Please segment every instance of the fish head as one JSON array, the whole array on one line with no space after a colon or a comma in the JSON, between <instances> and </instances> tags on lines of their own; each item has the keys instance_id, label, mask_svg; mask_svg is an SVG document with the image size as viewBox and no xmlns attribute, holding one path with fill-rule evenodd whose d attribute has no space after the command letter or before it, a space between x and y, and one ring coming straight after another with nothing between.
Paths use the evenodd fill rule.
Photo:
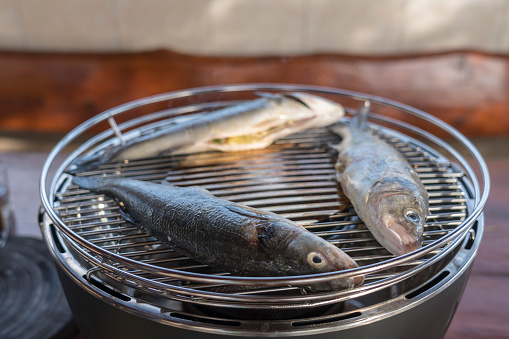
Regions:
<instances>
[{"instance_id":1,"label":"fish head","mask_svg":"<svg viewBox=\"0 0 509 339\"><path fill-rule=\"evenodd\" d=\"M372 194L373 199L369 205L371 210L367 217L374 225L370 230L378 241L391 253L398 256L411 252L418 249L422 246L422 240L425 221L428 211L427 194L413 184L402 179L389 179L379 185L376 194Z\"/></svg>"},{"instance_id":2,"label":"fish head","mask_svg":"<svg viewBox=\"0 0 509 339\"><path fill-rule=\"evenodd\" d=\"M307 93L301 92L284 93L284 97L306 107L314 113L314 124L317 126L322 126L334 123L343 117L345 113L343 106L334 101Z\"/></svg>"},{"instance_id":3,"label":"fish head","mask_svg":"<svg viewBox=\"0 0 509 339\"><path fill-rule=\"evenodd\" d=\"M289 253L294 259L299 267L297 270L303 274L315 274L320 273L335 272L359 267L353 259L340 249L321 238L311 233L306 231L306 234L295 239L289 246ZM355 276L343 279L338 279L310 284L307 288L312 291L339 290L349 289L363 282L363 276Z\"/></svg>"}]
</instances>

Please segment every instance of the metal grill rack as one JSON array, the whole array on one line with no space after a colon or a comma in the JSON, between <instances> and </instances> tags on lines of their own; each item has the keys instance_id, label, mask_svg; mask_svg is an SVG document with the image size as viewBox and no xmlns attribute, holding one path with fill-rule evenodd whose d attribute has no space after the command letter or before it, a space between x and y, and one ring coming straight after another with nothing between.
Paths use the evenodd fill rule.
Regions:
<instances>
[{"instance_id":1,"label":"metal grill rack","mask_svg":"<svg viewBox=\"0 0 509 339\"><path fill-rule=\"evenodd\" d=\"M281 324L281 328L315 326L313 310L321 310L320 319L340 315L345 319L359 315L359 309L367 309L378 302L410 293L450 264L451 260L476 235L472 228L479 216L486 199L489 180L485 175L482 195L473 170L457 152L440 139L416 127L374 113L371 119L371 132L379 135L403 154L419 175L429 195L430 211L425 227L423 249L395 258L378 243L357 216L335 179L334 156L329 145L341 140L326 129L311 130L284 138L263 150L233 153L212 152L164 157L104 165L94 171L75 174L86 176L120 176L156 182L168 181L177 186L202 186L218 197L277 213L298 223L342 249L359 264L359 268L346 271L295 277L236 277L196 262L166 247L158 241L122 219L117 206L111 199L82 189L71 183L71 176L64 171L76 157L89 150L97 151L109 143L118 141L119 132L134 128L122 137L135 137L141 129L143 134L173 121L237 102L238 99L195 103L131 120L117 126L112 117L148 103L196 96L201 93L236 93L251 93L256 90L296 90L335 96L340 103L345 98L360 103L367 99L377 104L418 116L437 125L467 144L467 150L478 156L477 151L457 132L425 114L380 98L337 90L289 85L255 85L207 88L151 98L121 106L103 114L81 126L61 142L47 160L41 178L41 195L52 233L58 240L59 252L68 252L79 264L79 270L87 281L101 286L126 304L147 305L146 314L158 310L158 316L174 324L201 322L201 326L250 328L249 319L260 316L259 310L267 317L280 320L293 319L291 323ZM60 164L48 190L47 184L49 169L56 156L66 144L91 127L108 118L113 127L83 144ZM348 277L362 274L365 278L364 284L350 290L312 293L297 287L316 282ZM388 124L409 131L425 140L425 142L384 126ZM430 144L446 150L447 155L440 154ZM154 123L156 116L170 119ZM356 108L345 105L347 112L352 113ZM485 166L481 159L479 165L484 176Z\"/></svg>"},{"instance_id":2,"label":"metal grill rack","mask_svg":"<svg viewBox=\"0 0 509 339\"><path fill-rule=\"evenodd\" d=\"M202 186L216 196L253 207L277 213L296 222L341 248L361 266L378 263L394 257L378 243L359 219L336 183L333 156L327 144L341 141L323 129L302 133L282 140L264 150L227 155L217 152L138 161L125 164L104 166L101 171L79 174L86 175L118 176L158 182L165 180L179 186ZM58 195L55 209L63 222L78 235L91 243L115 254L155 266L189 272L226 275L178 254L122 219L118 207L112 199L83 190L74 185L70 185ZM465 191L460 180L464 174L452 169L449 163L438 160L420 147L387 134L382 136L403 154L418 173L430 196L430 214L427 219L424 235L424 246L447 234L461 224L467 214ZM421 264L424 259L420 258L396 266L388 272L375 273L366 276L365 286ZM181 286L186 282L169 277L155 277L151 276L154 281ZM127 272L145 277L147 273L121 267ZM186 283L187 288L207 289L211 287ZM264 289L253 289L249 294L264 293ZM288 287L282 288L287 293Z\"/></svg>"}]
</instances>

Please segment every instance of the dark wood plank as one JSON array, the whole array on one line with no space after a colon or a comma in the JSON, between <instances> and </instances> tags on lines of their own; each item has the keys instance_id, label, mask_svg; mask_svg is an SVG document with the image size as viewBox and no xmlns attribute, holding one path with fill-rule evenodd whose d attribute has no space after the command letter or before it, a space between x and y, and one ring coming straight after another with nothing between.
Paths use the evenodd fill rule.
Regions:
<instances>
[{"instance_id":1,"label":"dark wood plank","mask_svg":"<svg viewBox=\"0 0 509 339\"><path fill-rule=\"evenodd\" d=\"M399 101L424 110L444 120L469 136L483 136L506 135L509 131L509 56L464 51L403 57L368 57L337 55L318 55L287 57L203 57L183 55L167 51L155 51L143 53L105 54L26 53L0 52L0 130L68 132L79 123L107 109L132 100L159 93L200 86L234 83L268 82L307 84L335 87L372 94Z\"/></svg>"}]
</instances>

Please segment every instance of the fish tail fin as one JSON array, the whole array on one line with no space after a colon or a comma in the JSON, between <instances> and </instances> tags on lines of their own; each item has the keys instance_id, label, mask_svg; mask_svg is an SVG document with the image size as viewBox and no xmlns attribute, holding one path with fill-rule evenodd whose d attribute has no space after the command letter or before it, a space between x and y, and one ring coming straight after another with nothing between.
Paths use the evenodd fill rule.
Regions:
<instances>
[{"instance_id":1,"label":"fish tail fin","mask_svg":"<svg viewBox=\"0 0 509 339\"><path fill-rule=\"evenodd\" d=\"M83 156L76 159L71 163L72 167L66 171L69 174L74 175L77 173L84 172L96 169L99 166L111 162L111 161L117 153L114 148L106 148L101 152Z\"/></svg>"},{"instance_id":2,"label":"fish tail fin","mask_svg":"<svg viewBox=\"0 0 509 339\"><path fill-rule=\"evenodd\" d=\"M329 125L328 129L330 132L335 134L341 136L342 139L349 138L351 133L349 128L344 124L335 124L330 126ZM332 143L329 143L330 147L335 149L340 146Z\"/></svg>"},{"instance_id":3,"label":"fish tail fin","mask_svg":"<svg viewBox=\"0 0 509 339\"><path fill-rule=\"evenodd\" d=\"M371 104L369 100L366 100L363 105L359 109L355 116L353 117L352 122L352 126L358 129L363 129L369 116Z\"/></svg>"}]
</instances>

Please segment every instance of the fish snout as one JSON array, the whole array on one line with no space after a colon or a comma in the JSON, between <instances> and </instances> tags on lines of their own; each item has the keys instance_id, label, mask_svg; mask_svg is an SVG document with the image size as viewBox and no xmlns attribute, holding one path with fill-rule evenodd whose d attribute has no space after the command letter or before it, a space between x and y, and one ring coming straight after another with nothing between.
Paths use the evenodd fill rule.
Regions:
<instances>
[{"instance_id":1,"label":"fish snout","mask_svg":"<svg viewBox=\"0 0 509 339\"><path fill-rule=\"evenodd\" d=\"M388 236L386 238L387 244L386 248L392 253L398 256L406 254L421 248L422 244L422 234L418 235L413 233L409 231L396 219L392 219L387 223L387 227L390 232L388 232Z\"/></svg>"},{"instance_id":2,"label":"fish snout","mask_svg":"<svg viewBox=\"0 0 509 339\"><path fill-rule=\"evenodd\" d=\"M332 281L331 284L332 288L336 290L353 288L355 286L362 284L364 280L364 276L355 276L350 278L342 279L337 279ZM334 254L337 259L338 266L337 264L336 270L344 270L357 268L360 266L352 258L343 252L338 250L339 251L334 251Z\"/></svg>"},{"instance_id":3,"label":"fish snout","mask_svg":"<svg viewBox=\"0 0 509 339\"><path fill-rule=\"evenodd\" d=\"M346 290L354 288L356 286L361 285L364 281L364 276L360 275L346 278L340 278L325 282L312 284L307 287L312 291L318 291L341 290ZM350 268L355 268L354 266Z\"/></svg>"},{"instance_id":4,"label":"fish snout","mask_svg":"<svg viewBox=\"0 0 509 339\"><path fill-rule=\"evenodd\" d=\"M363 276L353 276L355 277L351 277L343 279L337 279L330 282L331 288L334 290L347 290L359 285L363 283L364 279Z\"/></svg>"}]
</instances>

